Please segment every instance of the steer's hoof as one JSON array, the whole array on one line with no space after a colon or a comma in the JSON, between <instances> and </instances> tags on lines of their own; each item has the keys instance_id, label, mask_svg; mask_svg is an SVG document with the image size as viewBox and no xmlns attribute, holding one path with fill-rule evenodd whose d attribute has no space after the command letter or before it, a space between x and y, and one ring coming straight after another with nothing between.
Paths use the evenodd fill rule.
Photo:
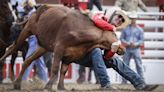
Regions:
<instances>
[{"instance_id":1,"label":"steer's hoof","mask_svg":"<svg viewBox=\"0 0 164 92\"><path fill-rule=\"evenodd\" d=\"M47 84L44 89L45 89L51 92L53 91L52 86L53 85Z\"/></svg>"},{"instance_id":2,"label":"steer's hoof","mask_svg":"<svg viewBox=\"0 0 164 92\"><path fill-rule=\"evenodd\" d=\"M20 90L21 88L20 84L14 84L14 89L16 89Z\"/></svg>"},{"instance_id":3,"label":"steer's hoof","mask_svg":"<svg viewBox=\"0 0 164 92\"><path fill-rule=\"evenodd\" d=\"M57 89L60 90L65 90L67 89L63 86L58 86Z\"/></svg>"},{"instance_id":4,"label":"steer's hoof","mask_svg":"<svg viewBox=\"0 0 164 92\"><path fill-rule=\"evenodd\" d=\"M15 81L13 82L14 86L14 89L16 89L20 90L21 88L21 86L20 81Z\"/></svg>"}]
</instances>

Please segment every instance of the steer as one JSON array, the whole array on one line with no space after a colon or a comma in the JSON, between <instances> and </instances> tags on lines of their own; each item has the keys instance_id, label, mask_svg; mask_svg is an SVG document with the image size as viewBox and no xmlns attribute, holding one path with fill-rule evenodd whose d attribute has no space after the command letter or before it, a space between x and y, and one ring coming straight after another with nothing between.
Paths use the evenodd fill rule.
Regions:
<instances>
[{"instance_id":1,"label":"steer","mask_svg":"<svg viewBox=\"0 0 164 92\"><path fill-rule=\"evenodd\" d=\"M31 35L36 35L39 44L37 50L30 56L26 59L19 76L15 82L14 83L14 88L19 89L20 89L20 85L22 76L25 70L32 62L32 61L36 59L42 55L47 51L50 51L54 53L54 60L52 66L52 73L50 81L47 83L46 88L51 89L54 82L56 82L58 72L59 68L60 62L63 59L67 60L68 62L75 61L82 57L94 48L98 47L101 48L106 49L110 49L112 43L118 41L118 40L115 33L111 31L104 31L101 29L95 26L93 22L86 16L80 13L79 11L67 8L68 7L60 6L49 6L43 5L45 6L42 6L34 13L32 15L28 20L23 30L18 38L14 44L10 46L5 55L0 59L1 63L5 58L18 49L18 48L23 42L23 41ZM63 85L63 87L60 87L60 89L64 89L64 87L63 82L64 81L60 81L59 85L62 85ZM61 70L65 70L63 66ZM60 79L64 80L64 77ZM60 76L63 77L65 76Z\"/></svg>"}]
</instances>

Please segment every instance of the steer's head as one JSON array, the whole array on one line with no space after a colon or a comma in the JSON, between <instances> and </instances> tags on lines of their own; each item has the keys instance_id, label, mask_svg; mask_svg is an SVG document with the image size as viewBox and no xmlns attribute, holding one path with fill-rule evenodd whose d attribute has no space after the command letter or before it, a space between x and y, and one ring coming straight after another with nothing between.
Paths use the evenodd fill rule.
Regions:
<instances>
[{"instance_id":1,"label":"steer's head","mask_svg":"<svg viewBox=\"0 0 164 92\"><path fill-rule=\"evenodd\" d=\"M102 44L102 48L107 49L107 50L111 49L112 43L118 42L119 41L115 32L105 31L103 33L101 44ZM116 53L119 55L123 55L125 52L125 50L123 46L119 45L118 51Z\"/></svg>"}]
</instances>

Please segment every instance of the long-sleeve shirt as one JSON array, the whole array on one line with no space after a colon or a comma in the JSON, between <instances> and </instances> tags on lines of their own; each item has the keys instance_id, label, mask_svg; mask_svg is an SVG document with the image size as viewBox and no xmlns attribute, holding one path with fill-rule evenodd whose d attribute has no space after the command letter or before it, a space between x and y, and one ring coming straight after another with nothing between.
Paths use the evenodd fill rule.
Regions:
<instances>
[{"instance_id":1,"label":"long-sleeve shirt","mask_svg":"<svg viewBox=\"0 0 164 92\"><path fill-rule=\"evenodd\" d=\"M112 24L108 23L106 18L103 14L99 13L98 13L94 15L93 14L92 20L96 26L100 28L105 31L113 31L114 26Z\"/></svg>"},{"instance_id":2,"label":"long-sleeve shirt","mask_svg":"<svg viewBox=\"0 0 164 92\"><path fill-rule=\"evenodd\" d=\"M116 0L115 5L121 8L126 11L137 11L137 9L138 7L142 9L143 11L147 11L147 9L145 5L142 0Z\"/></svg>"},{"instance_id":3,"label":"long-sleeve shirt","mask_svg":"<svg viewBox=\"0 0 164 92\"><path fill-rule=\"evenodd\" d=\"M137 24L136 27L134 27L130 25L127 27L127 28L122 31L120 38L121 42L124 44L131 45L129 44L133 43L135 47L139 47L140 45L144 43L144 32L141 27L140 28Z\"/></svg>"}]
</instances>

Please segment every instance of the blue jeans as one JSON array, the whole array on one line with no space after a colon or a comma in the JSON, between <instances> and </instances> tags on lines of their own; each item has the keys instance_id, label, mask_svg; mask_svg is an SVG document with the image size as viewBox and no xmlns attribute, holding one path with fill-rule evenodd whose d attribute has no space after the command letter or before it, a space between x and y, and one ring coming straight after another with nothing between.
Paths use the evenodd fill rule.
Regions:
<instances>
[{"instance_id":1,"label":"blue jeans","mask_svg":"<svg viewBox=\"0 0 164 92\"><path fill-rule=\"evenodd\" d=\"M103 58L102 54L101 49L97 48L95 48L84 57L80 59L81 60L74 62L85 66L92 67L93 67L95 73L97 74L100 81L100 83L102 87L105 86L110 83L109 77L108 77L107 73L106 68L112 68L117 71L120 75L131 82L135 88L142 87L144 84L145 86L145 81L136 73L131 69L120 59L116 57L114 57L108 61L104 61Z\"/></svg>"},{"instance_id":2,"label":"blue jeans","mask_svg":"<svg viewBox=\"0 0 164 92\"><path fill-rule=\"evenodd\" d=\"M38 74L40 79L46 82L48 81L48 75L46 71L46 67L45 63L43 59L43 56L41 56L41 57L33 61L30 65L26 70L23 75L22 80L27 80L28 76L29 76L30 72L32 69L35 64L38 69ZM29 43L29 47L26 57L30 56L36 49L37 47L37 40L35 36L30 36L28 41Z\"/></svg>"},{"instance_id":3,"label":"blue jeans","mask_svg":"<svg viewBox=\"0 0 164 92\"><path fill-rule=\"evenodd\" d=\"M136 67L137 72L144 81L143 73L142 64L142 62L140 48L128 48L127 47L126 52L123 57L123 60L125 63L126 64L129 66L130 60L132 58L134 58L134 60ZM126 83L127 82L123 77L123 83Z\"/></svg>"}]
</instances>

